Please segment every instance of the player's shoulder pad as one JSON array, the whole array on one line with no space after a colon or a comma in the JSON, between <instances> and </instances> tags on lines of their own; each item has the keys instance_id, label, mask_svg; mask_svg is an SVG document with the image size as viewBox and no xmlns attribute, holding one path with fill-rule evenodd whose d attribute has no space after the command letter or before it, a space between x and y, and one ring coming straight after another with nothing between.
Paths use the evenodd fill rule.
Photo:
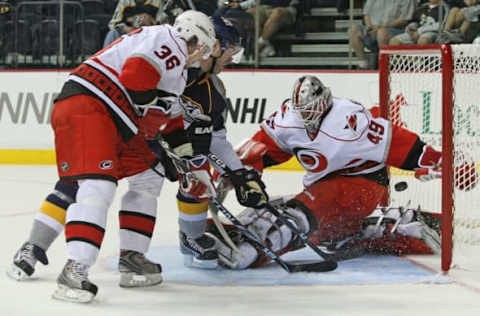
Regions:
<instances>
[{"instance_id":1,"label":"player's shoulder pad","mask_svg":"<svg viewBox=\"0 0 480 316\"><path fill-rule=\"evenodd\" d=\"M286 99L279 108L266 119L262 123L263 127L265 127L270 130L275 130L293 127L304 128L303 122L299 118L297 114L293 111L291 107L291 103L290 99Z\"/></svg>"},{"instance_id":2,"label":"player's shoulder pad","mask_svg":"<svg viewBox=\"0 0 480 316\"><path fill-rule=\"evenodd\" d=\"M370 113L362 104L346 99L334 98L332 107L321 126L321 130L328 134L340 139L348 140L352 140L356 139L362 135L368 127L372 118Z\"/></svg>"},{"instance_id":3,"label":"player's shoulder pad","mask_svg":"<svg viewBox=\"0 0 480 316\"><path fill-rule=\"evenodd\" d=\"M144 27L141 32L144 38L141 44L134 48L133 54L144 58L158 68L164 69L166 70L179 68L177 66L184 64L186 60L188 52L185 44L176 31L170 25L154 25L156 26Z\"/></svg>"}]
</instances>

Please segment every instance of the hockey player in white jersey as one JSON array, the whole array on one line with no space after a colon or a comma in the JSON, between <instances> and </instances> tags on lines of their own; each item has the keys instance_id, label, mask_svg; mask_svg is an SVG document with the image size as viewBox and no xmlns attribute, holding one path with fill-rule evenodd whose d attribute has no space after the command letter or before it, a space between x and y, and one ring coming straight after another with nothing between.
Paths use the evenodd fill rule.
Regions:
<instances>
[{"instance_id":1,"label":"hockey player in white jersey","mask_svg":"<svg viewBox=\"0 0 480 316\"><path fill-rule=\"evenodd\" d=\"M387 192L388 179L386 165L408 170L415 170L421 168L431 174L437 172L441 162L441 153L426 144L415 134L382 118L376 118L362 105L351 100L333 97L330 90L316 76L304 76L295 81L291 97L274 113L262 123L261 128L242 148L241 156L248 158L242 162L251 165L260 171L265 167L282 163L295 156L306 172L303 180L304 190L284 203L284 214L302 232L306 233L314 243L335 245L360 234L366 219L375 209ZM302 244L290 230L266 210L247 209L238 218L275 251L282 253L296 249ZM243 239L237 240L241 253L237 253L230 248L215 231L212 225L208 227L219 240L219 258L228 266L242 269L264 265L270 258L259 252ZM420 239L422 252L439 251L439 232L421 223L404 230L408 236ZM398 211L392 210L384 217L390 219L381 223L382 227L399 218ZM402 224L419 221L411 209L406 219L402 218ZM432 237L423 239L429 233ZM380 217L373 212L375 219ZM428 239L429 245L423 242Z\"/></svg>"},{"instance_id":2,"label":"hockey player in white jersey","mask_svg":"<svg viewBox=\"0 0 480 316\"><path fill-rule=\"evenodd\" d=\"M162 282L161 267L145 258L143 254L148 248L153 230L157 206L156 201L164 179L154 173L164 174L165 170L151 150L147 143L163 125L162 135L177 154L188 159L193 156L193 150L184 130L177 99L183 91L186 81L186 68L209 56L215 43L215 34L211 20L201 12L188 11L178 17L173 27L168 25L147 27L136 30L120 38L77 67L68 78L55 102L52 118L60 179L53 193L47 199L36 218L31 234L44 236L40 246L27 242L16 255L9 273L13 278L22 279L30 275L37 260L46 263L45 251L65 224L68 262L57 280L58 286L53 298L77 302L90 302L96 294L98 288L88 280L88 268L95 263L103 238L107 211L112 201L118 180L127 177L130 185L129 190L122 198L122 210L120 214L120 258L121 286L145 286Z\"/></svg>"}]
</instances>

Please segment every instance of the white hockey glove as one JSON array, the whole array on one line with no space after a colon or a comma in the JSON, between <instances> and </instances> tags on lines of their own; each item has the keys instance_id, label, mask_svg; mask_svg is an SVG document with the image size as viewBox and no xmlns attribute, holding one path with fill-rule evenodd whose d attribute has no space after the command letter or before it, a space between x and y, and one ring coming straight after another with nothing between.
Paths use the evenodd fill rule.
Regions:
<instances>
[{"instance_id":1,"label":"white hockey glove","mask_svg":"<svg viewBox=\"0 0 480 316\"><path fill-rule=\"evenodd\" d=\"M427 182L436 179L440 179L442 176L442 172L441 168L420 168L415 171L415 178L423 182Z\"/></svg>"}]
</instances>

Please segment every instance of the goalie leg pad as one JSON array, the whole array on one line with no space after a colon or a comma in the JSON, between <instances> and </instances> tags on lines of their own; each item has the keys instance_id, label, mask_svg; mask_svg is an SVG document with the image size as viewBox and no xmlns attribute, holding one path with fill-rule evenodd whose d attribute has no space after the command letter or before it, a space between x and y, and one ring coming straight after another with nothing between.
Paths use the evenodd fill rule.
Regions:
<instances>
[{"instance_id":1,"label":"goalie leg pad","mask_svg":"<svg viewBox=\"0 0 480 316\"><path fill-rule=\"evenodd\" d=\"M238 215L238 219L256 236L259 241L270 246L270 248L278 254L282 254L289 251L297 249L296 237L288 227L284 225L272 214L264 210L256 210L251 208L247 208ZM258 267L270 262L271 258L260 252L252 245L244 239L240 232L233 225L223 225L232 240L239 249L240 253L233 251L224 240L214 225L210 223L207 226L207 231L215 237L220 261L224 265L233 269L245 269L251 267ZM283 215L302 232L309 232L310 225L305 213L299 209L286 207L283 211Z\"/></svg>"},{"instance_id":2,"label":"goalie leg pad","mask_svg":"<svg viewBox=\"0 0 480 316\"><path fill-rule=\"evenodd\" d=\"M394 254L428 254L433 253L437 254L441 252L440 223L439 219L432 214L409 208L405 209L398 207L391 207L386 209L382 208L378 208L365 220L361 235L361 239L365 244L370 252Z\"/></svg>"}]
</instances>

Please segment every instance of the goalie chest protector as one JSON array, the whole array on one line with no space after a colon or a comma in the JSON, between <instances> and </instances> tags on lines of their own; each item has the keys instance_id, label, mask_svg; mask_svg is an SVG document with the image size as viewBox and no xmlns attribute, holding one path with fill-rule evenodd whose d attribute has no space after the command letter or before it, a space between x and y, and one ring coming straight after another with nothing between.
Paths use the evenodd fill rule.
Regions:
<instances>
[{"instance_id":1,"label":"goalie chest protector","mask_svg":"<svg viewBox=\"0 0 480 316\"><path fill-rule=\"evenodd\" d=\"M391 125L387 120L380 118L374 119L368 110L361 105L346 99L334 98L332 107L321 123L318 133L313 139L309 137L302 121L297 113L292 110L290 101L261 124L262 128L276 143L283 151L294 154L301 165L307 172L304 178L304 185L309 185L336 171L342 174L342 169L358 169L353 173L349 172L348 175L372 173L384 167L383 163L387 156L391 139Z\"/></svg>"}]
</instances>

